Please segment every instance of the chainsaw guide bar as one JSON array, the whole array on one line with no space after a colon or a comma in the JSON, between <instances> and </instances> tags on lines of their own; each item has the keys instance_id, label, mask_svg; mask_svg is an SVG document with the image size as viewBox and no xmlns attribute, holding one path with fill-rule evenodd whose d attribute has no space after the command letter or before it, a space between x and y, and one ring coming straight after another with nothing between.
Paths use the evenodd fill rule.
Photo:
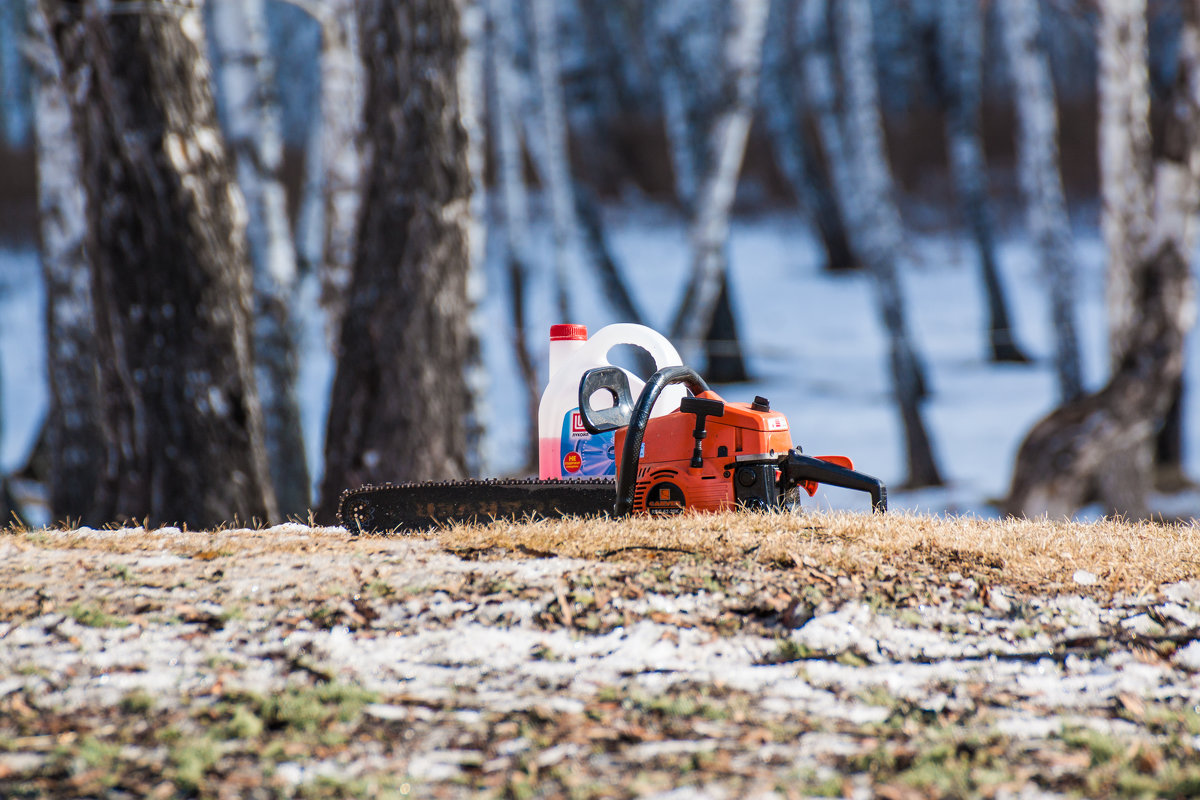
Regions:
<instances>
[{"instance_id":1,"label":"chainsaw guide bar","mask_svg":"<svg viewBox=\"0 0 1200 800\"><path fill-rule=\"evenodd\" d=\"M501 479L369 485L343 492L338 507L338 522L353 533L383 533L423 530L454 523L488 523L498 519L554 518L611 514L614 507L615 481L603 478L578 480L545 480Z\"/></svg>"}]
</instances>

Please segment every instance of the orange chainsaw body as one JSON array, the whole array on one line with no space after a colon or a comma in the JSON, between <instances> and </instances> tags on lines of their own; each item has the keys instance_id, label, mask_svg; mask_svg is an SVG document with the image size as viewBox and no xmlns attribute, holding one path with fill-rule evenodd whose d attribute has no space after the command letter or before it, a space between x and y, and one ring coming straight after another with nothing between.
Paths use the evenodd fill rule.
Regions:
<instances>
[{"instance_id":1,"label":"orange chainsaw body","mask_svg":"<svg viewBox=\"0 0 1200 800\"><path fill-rule=\"evenodd\" d=\"M635 404L632 400L628 379L618 367L593 368L582 375L578 401L584 427L593 434L613 431L617 460L615 516L633 513L670 514L688 509L715 511L738 507L762 510L794 507L798 488L813 494L820 482L871 493L873 510L886 511L886 487L877 479L855 471L850 459L840 456L807 457L793 442L788 421L761 396L751 403L723 401L690 367L674 366L658 370L644 386ZM677 410L653 418L652 409L665 386L683 383L691 394L682 399ZM613 401L610 407L598 408L595 399L606 395Z\"/></svg>"},{"instance_id":2,"label":"orange chainsaw body","mask_svg":"<svg viewBox=\"0 0 1200 800\"><path fill-rule=\"evenodd\" d=\"M748 402L725 403L724 417L708 419L706 437L701 444L703 464L700 468L690 466L693 456L695 416L678 411L649 420L644 437L644 448L638 471L634 512L664 512L683 507L712 511L735 507L737 503L731 480L732 465L739 456L776 456L786 454L793 446L788 423L783 414L773 411L755 411ZM628 427L615 431L615 445L618 453L623 451ZM715 392L709 391L696 395L703 399L722 400Z\"/></svg>"},{"instance_id":3,"label":"orange chainsaw body","mask_svg":"<svg viewBox=\"0 0 1200 800\"><path fill-rule=\"evenodd\" d=\"M711 511L735 508L738 504L732 477L738 462L778 458L790 452L794 446L787 418L781 412L757 409L749 402L725 402L723 417L709 419L706 425L707 435L701 443L702 467L692 467L695 415L678 411L649 420L644 437L635 490L634 512L669 513L684 508ZM819 460L850 470L855 469L852 460L844 456L817 456ZM615 450L622 453L629 428L621 428L615 431ZM805 481L799 484L811 497L817 489L817 481ZM723 400L716 392L706 391L696 395L699 399Z\"/></svg>"}]
</instances>

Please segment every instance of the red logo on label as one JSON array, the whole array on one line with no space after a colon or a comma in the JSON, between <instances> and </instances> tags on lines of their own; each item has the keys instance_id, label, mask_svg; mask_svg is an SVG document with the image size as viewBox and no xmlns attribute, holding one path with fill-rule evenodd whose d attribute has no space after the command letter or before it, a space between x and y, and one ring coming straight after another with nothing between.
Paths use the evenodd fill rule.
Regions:
<instances>
[{"instance_id":1,"label":"red logo on label","mask_svg":"<svg viewBox=\"0 0 1200 800\"><path fill-rule=\"evenodd\" d=\"M587 429L583 423L581 411L573 411L571 414L571 431L576 434L581 433L587 434Z\"/></svg>"},{"instance_id":2,"label":"red logo on label","mask_svg":"<svg viewBox=\"0 0 1200 800\"><path fill-rule=\"evenodd\" d=\"M571 473L577 472L582 467L582 458L578 452L572 451L567 454L563 460L563 467L566 472Z\"/></svg>"}]
</instances>

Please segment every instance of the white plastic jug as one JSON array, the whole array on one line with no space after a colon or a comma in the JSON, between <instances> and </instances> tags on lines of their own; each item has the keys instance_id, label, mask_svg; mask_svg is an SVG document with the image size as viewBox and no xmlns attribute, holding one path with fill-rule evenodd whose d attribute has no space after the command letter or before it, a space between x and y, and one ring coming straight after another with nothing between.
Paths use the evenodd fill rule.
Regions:
<instances>
[{"instance_id":1,"label":"white plastic jug","mask_svg":"<svg viewBox=\"0 0 1200 800\"><path fill-rule=\"evenodd\" d=\"M541 479L588 478L614 475L619 454L615 453L614 432L590 434L583 425L578 402L579 385L584 372L595 367L612 366L608 354L618 345L631 345L644 349L654 361L656 370L682 364L679 353L665 337L648 327L627 322L606 326L589 339L586 327L581 325L556 325L551 328L550 361L550 378L539 404L539 475ZM686 390L681 384L666 387L655 406L652 416L660 416L677 410ZM628 378L632 395L635 402L645 382L627 370L623 370Z\"/></svg>"}]
</instances>

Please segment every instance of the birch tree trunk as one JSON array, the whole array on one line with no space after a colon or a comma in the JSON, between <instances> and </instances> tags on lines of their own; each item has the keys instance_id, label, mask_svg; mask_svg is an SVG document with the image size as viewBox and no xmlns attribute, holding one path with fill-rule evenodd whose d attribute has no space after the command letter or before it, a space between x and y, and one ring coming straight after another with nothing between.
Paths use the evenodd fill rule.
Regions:
<instances>
[{"instance_id":1,"label":"birch tree trunk","mask_svg":"<svg viewBox=\"0 0 1200 800\"><path fill-rule=\"evenodd\" d=\"M64 72L80 147L86 200L105 458L93 523L129 519L207 527L227 522L275 519L277 511L270 483L252 361L251 272L245 237L245 210L222 142L211 92L200 4L186 0L144 3L123 12L58 0L44 0Z\"/></svg>"},{"instance_id":2,"label":"birch tree trunk","mask_svg":"<svg viewBox=\"0 0 1200 800\"><path fill-rule=\"evenodd\" d=\"M905 250L902 226L894 200L894 187L885 152L872 50L872 19L867 0L805 0L803 8L808 44L805 61L805 80L824 146L856 251L871 273L881 319L888 334L892 385L904 429L908 487L933 486L943 484L921 410L923 372L908 329L898 262Z\"/></svg>"},{"instance_id":3,"label":"birch tree trunk","mask_svg":"<svg viewBox=\"0 0 1200 800\"><path fill-rule=\"evenodd\" d=\"M1018 346L997 264L994 225L988 205L987 173L983 149L982 116L984 41L983 9L980 0L957 0L937 4L938 62L943 104L946 110L946 126L950 165L958 196L977 246L984 301L988 319L987 330L991 362L1026 363L1030 360Z\"/></svg>"},{"instance_id":4,"label":"birch tree trunk","mask_svg":"<svg viewBox=\"0 0 1200 800\"><path fill-rule=\"evenodd\" d=\"M768 8L767 0L739 0L728 7L730 17L720 45L721 78L715 89L705 89L705 71L686 50L695 46L685 38L697 35L696 8L680 11L678 3L668 7L660 24L664 26L663 96L676 171L677 193L690 213L691 268L685 290L670 323L671 337L687 358L693 359L702 341L707 349L706 377L718 383L746 380L747 374L735 326L729 294L727 248L729 220L756 99ZM719 339L713 336L715 319L725 322ZM719 315L716 310L723 300L727 305Z\"/></svg>"},{"instance_id":5,"label":"birch tree trunk","mask_svg":"<svg viewBox=\"0 0 1200 800\"><path fill-rule=\"evenodd\" d=\"M554 0L528 0L533 30L533 59L539 95L540 122L543 129L543 155L541 159L544 187L548 192L553 226L554 251L553 270L556 303L560 319L567 322L573 318L567 289L572 271L570 261L573 244L576 240L576 221L568 147L568 132L560 79L557 27Z\"/></svg>"},{"instance_id":6,"label":"birch tree trunk","mask_svg":"<svg viewBox=\"0 0 1200 800\"><path fill-rule=\"evenodd\" d=\"M366 135L373 152L373 168L367 173L356 260L340 337L339 359L332 391L321 498L323 519L331 519L341 490L367 483L465 477L468 473L468 433L471 393L465 374L470 356L469 297L471 186L467 133L461 122L460 78L464 46L460 1L420 0L399 5L381 0L367 0L360 6L367 103Z\"/></svg>"},{"instance_id":7,"label":"birch tree trunk","mask_svg":"<svg viewBox=\"0 0 1200 800\"><path fill-rule=\"evenodd\" d=\"M538 411L542 381L529 347L527 289L531 260L528 241L528 200L524 172L524 163L518 127L521 108L521 77L516 66L516 10L514 0L490 0L492 38L489 53L491 104L490 124L496 156L496 172L502 199L504 256L510 299L511 340L521 376L526 408L527 448L523 457L522 472L535 472L537 468L537 449Z\"/></svg>"},{"instance_id":8,"label":"birch tree trunk","mask_svg":"<svg viewBox=\"0 0 1200 800\"><path fill-rule=\"evenodd\" d=\"M318 146L308 154L320 168L323 203L323 255L320 271L323 305L331 338L336 341L345 307L355 253L365 175L371 160L369 145L363 140L364 78L355 0L325 0L326 14L322 21L321 96Z\"/></svg>"},{"instance_id":9,"label":"birch tree trunk","mask_svg":"<svg viewBox=\"0 0 1200 800\"><path fill-rule=\"evenodd\" d=\"M800 111L806 104L803 94L803 82L799 80L802 56L797 47L795 4L792 0L771 0L766 34L764 39L760 110L770 136L777 162L805 213L812 219L825 254L825 270L833 272L856 269L860 266L851 251L848 234L818 148L809 135L804 114Z\"/></svg>"},{"instance_id":10,"label":"birch tree trunk","mask_svg":"<svg viewBox=\"0 0 1200 800\"><path fill-rule=\"evenodd\" d=\"M485 175L487 138L484 115L486 100L486 37L487 13L480 0L467 0L461 4L460 26L463 48L455 77L459 102L458 117L466 138L466 159L469 187L469 208L466 223L467 274L466 359L465 371L469 394L465 423L467 440L465 455L467 473L473 477L489 474L485 458L485 441L487 432L490 388L487 367L483 362L482 341L489 332L483 329L485 321L477 311L488 290L485 272L487 199Z\"/></svg>"},{"instance_id":11,"label":"birch tree trunk","mask_svg":"<svg viewBox=\"0 0 1200 800\"><path fill-rule=\"evenodd\" d=\"M28 0L28 14L32 36L30 61L33 66L40 247L43 276L46 292L47 370L51 402L46 421L47 450L49 457L49 509L53 521L94 519L95 492L103 471L103 442L100 424L100 388L91 297L89 265L86 254L87 217L79 145L74 128L61 65L40 0Z\"/></svg>"},{"instance_id":12,"label":"birch tree trunk","mask_svg":"<svg viewBox=\"0 0 1200 800\"><path fill-rule=\"evenodd\" d=\"M291 317L298 281L295 246L287 213L285 189L280 176L283 152L280 112L274 89L274 68L267 46L266 20L263 0L210 0L219 106L222 110L228 146L236 164L238 182L247 203L249 250L254 269L255 310L254 353L258 390L263 410L270 472L280 513L286 517L305 517L310 506L310 485L296 385L298 366L295 325Z\"/></svg>"},{"instance_id":13,"label":"birch tree trunk","mask_svg":"<svg viewBox=\"0 0 1200 800\"><path fill-rule=\"evenodd\" d=\"M1138 243L1146 238L1152 217L1150 190L1152 170L1152 139L1149 122L1151 89L1149 65L1145 56L1149 48L1145 1L1137 0L1114 7L1101 17L1099 65L1105 89L1101 96L1099 136L1102 207L1101 225L1108 255L1107 284L1107 307L1110 366L1115 370L1128 351L1131 335L1137 324L1134 279ZM1165 490L1182 490L1189 482L1182 466L1182 404L1183 376L1172 390L1173 399L1155 444L1153 483ZM1104 480L1105 485L1119 485L1119 475Z\"/></svg>"},{"instance_id":14,"label":"birch tree trunk","mask_svg":"<svg viewBox=\"0 0 1200 800\"><path fill-rule=\"evenodd\" d=\"M1145 0L1128 0L1122 3L1108 3L1099 20L1098 40L1099 94L1099 123L1098 138L1102 204L1101 225L1108 258L1106 282L1110 361L1114 369L1128 350L1136 321L1134 270L1140 254L1136 251L1147 235L1151 220L1152 137L1149 125L1150 84Z\"/></svg>"},{"instance_id":15,"label":"birch tree trunk","mask_svg":"<svg viewBox=\"0 0 1200 800\"><path fill-rule=\"evenodd\" d=\"M1058 153L1058 126L1054 90L1046 54L1038 42L1040 24L1037 0L998 0L1007 57L1012 75L1018 122L1017 149L1020 182L1026 205L1028 222L1039 259L1049 287L1052 317L1055 333L1055 364L1061 397L1065 403L1083 393L1079 348L1072 301L1075 289L1070 223L1062 184Z\"/></svg>"},{"instance_id":16,"label":"birch tree trunk","mask_svg":"<svg viewBox=\"0 0 1200 800\"><path fill-rule=\"evenodd\" d=\"M1123 351L1107 384L1097 392L1065 404L1035 425L1019 448L1007 505L1009 513L1067 515L1098 498L1109 511L1137 517L1146 514L1146 493L1150 485L1152 439L1175 398L1173 390L1183 373L1184 341L1196 315L1191 271L1200 201L1200 10L1195 3L1183 4L1179 67L1175 83L1163 104L1166 114L1159 156L1152 158L1142 132L1148 109L1143 4L1108 0L1100 4L1100 96L1102 135L1102 159L1114 161L1104 167L1103 180L1117 180L1117 186L1105 186L1105 233L1116 263L1127 265L1131 322L1123 328Z\"/></svg>"}]
</instances>

